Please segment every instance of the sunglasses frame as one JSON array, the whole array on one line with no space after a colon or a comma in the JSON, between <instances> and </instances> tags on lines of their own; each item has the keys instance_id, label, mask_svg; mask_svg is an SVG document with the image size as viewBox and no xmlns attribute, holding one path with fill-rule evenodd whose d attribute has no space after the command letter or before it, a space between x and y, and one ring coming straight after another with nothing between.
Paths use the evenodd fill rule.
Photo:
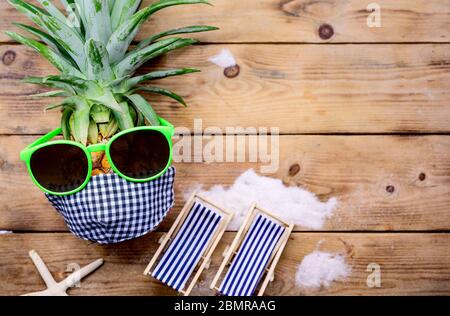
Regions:
<instances>
[{"instance_id":1,"label":"sunglasses frame","mask_svg":"<svg viewBox=\"0 0 450 316\"><path fill-rule=\"evenodd\" d=\"M165 173L170 166L172 162L173 149L172 140L174 133L174 126L167 121L159 117L161 126L147 126L137 127L123 131L113 136L108 143L94 144L89 146L85 146L77 142L68 140L51 140L55 137L61 135L62 129L58 128L50 132L37 140L24 149L20 154L21 160L25 162L30 175L35 184L44 192L52 195L63 196L74 194L79 192L84 189L89 182L92 176L92 166L93 168L91 153L104 151L113 171L121 177L131 182L141 183L150 181L158 178ZM122 136L130 133L145 130L152 130L157 131L164 135L169 144L169 158L166 166L161 172L154 176L144 179L136 179L128 177L119 171L111 158L110 151L111 144L116 140ZM86 155L88 163L88 173L84 182L78 188L68 192L53 192L43 187L37 180L33 174L31 167L31 159L33 154L42 148L55 145L62 145L60 144L75 146L81 149Z\"/></svg>"}]
</instances>

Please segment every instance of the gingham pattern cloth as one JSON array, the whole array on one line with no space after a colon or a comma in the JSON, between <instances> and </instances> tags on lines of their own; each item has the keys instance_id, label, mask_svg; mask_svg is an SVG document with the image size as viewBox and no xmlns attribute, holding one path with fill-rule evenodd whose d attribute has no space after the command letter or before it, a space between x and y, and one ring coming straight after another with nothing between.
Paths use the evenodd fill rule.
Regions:
<instances>
[{"instance_id":1,"label":"gingham pattern cloth","mask_svg":"<svg viewBox=\"0 0 450 316\"><path fill-rule=\"evenodd\" d=\"M80 238L102 244L116 243L142 236L156 228L165 217L174 204L174 195L173 186L175 175L175 168L171 167L163 176L152 181L141 183L130 182L115 174L100 175L93 177L85 188L76 194L65 196L46 195L50 202L63 217L70 231Z\"/></svg>"}]
</instances>

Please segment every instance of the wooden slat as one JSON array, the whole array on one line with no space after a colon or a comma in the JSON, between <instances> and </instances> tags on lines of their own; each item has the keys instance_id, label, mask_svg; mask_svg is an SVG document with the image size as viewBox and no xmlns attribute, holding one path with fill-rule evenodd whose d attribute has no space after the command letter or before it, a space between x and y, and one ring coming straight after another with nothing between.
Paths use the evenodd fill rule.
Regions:
<instances>
[{"instance_id":1,"label":"wooden slat","mask_svg":"<svg viewBox=\"0 0 450 316\"><path fill-rule=\"evenodd\" d=\"M338 234L316 233L294 233L289 241L277 268L274 283L268 285L266 295L305 295L313 294L330 295L450 295L450 255L448 251L450 244L450 234ZM66 274L67 265L75 263L82 266L100 257L104 258L105 264L93 274L82 281L81 287L70 290L71 295L172 295L176 293L150 277L143 276L142 272L156 249L160 235L155 233L133 241L117 245L103 246L95 245L79 240L68 234L18 234L0 236L0 253L9 254L0 256L0 295L16 295L43 289L44 285L27 254L30 249L37 250L57 280L63 279ZM352 267L352 273L346 281L338 281L332 284L330 288L311 290L297 288L294 283L296 270L303 257L316 249L321 241L320 250L341 253L345 255L347 263ZM205 271L192 295L212 295L209 285L222 259L221 255L226 244L230 243L234 234L228 232L214 254L210 270ZM366 281L370 273L365 270L370 263L378 263L381 268L381 288L368 288Z\"/></svg>"},{"instance_id":2,"label":"wooden slat","mask_svg":"<svg viewBox=\"0 0 450 316\"><path fill-rule=\"evenodd\" d=\"M329 24L333 27L334 33L329 42L442 42L449 41L450 19L450 2L446 0L415 0L412 4L411 0L380 0L376 1L381 7L381 28L371 28L367 26L367 18L369 14L367 7L370 1L360 0L341 1L337 0L324 1L316 0L248 0L244 1L232 0L211 0L215 7L205 6L186 6L167 9L155 15L153 19L143 27L138 39L160 31L182 26L197 24L215 25L220 27L222 31L198 36L203 41L212 42L325 42L319 35L318 29L324 22ZM10 7L6 1L2 1L0 5L0 29L11 29L11 22L28 22L25 17ZM2 33L0 37L0 41L10 40ZM146 0L143 4L150 4L152 0Z\"/></svg>"},{"instance_id":3,"label":"wooden slat","mask_svg":"<svg viewBox=\"0 0 450 316\"><path fill-rule=\"evenodd\" d=\"M280 140L280 169L271 176L281 179L288 185L300 185L317 194L324 201L335 196L339 201L339 206L332 218L327 221L324 230L343 231L358 230L450 230L450 136L401 137L397 136L282 136ZM13 230L59 231L66 229L62 220L47 202L42 194L33 184L24 166L18 159L19 151L36 137L4 136L0 138L0 229ZM183 163L177 165L176 187L176 207L161 229L167 229L183 204L183 194L202 183L206 189L216 184L230 185L243 172L250 168L258 169L266 163L215 163L211 164L197 163ZM289 171L294 164L298 164L299 173L290 177ZM297 227L298 231L306 228Z\"/></svg>"},{"instance_id":4,"label":"wooden slat","mask_svg":"<svg viewBox=\"0 0 450 316\"><path fill-rule=\"evenodd\" d=\"M186 110L168 98L148 96L158 112L177 126L193 127L194 118L202 118L204 126L255 126L279 127L282 133L335 133L450 132L449 104L450 90L450 45L420 45L239 45L199 46L175 53L159 61L157 68L183 67L190 66L202 69L203 73L168 79L155 83L175 91L185 97L190 106ZM22 84L19 79L27 75L45 76L54 72L44 60L22 46L0 46L0 56L7 54L16 55L15 61L8 66L0 62L0 85L0 134L44 133L49 127L59 125L59 112L43 113L43 107L54 100L37 100L29 96L43 90L37 86ZM207 59L226 47L230 48L235 55L241 68L241 75L234 79L227 79L220 68L210 63Z\"/></svg>"}]
</instances>

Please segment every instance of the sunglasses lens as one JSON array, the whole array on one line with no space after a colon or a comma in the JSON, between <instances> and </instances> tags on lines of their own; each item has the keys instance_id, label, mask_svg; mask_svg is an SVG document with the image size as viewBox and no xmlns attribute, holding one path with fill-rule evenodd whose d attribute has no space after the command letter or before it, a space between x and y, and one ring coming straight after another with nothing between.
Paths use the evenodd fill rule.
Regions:
<instances>
[{"instance_id":1,"label":"sunglasses lens","mask_svg":"<svg viewBox=\"0 0 450 316\"><path fill-rule=\"evenodd\" d=\"M143 130L125 134L113 141L110 146L110 155L113 163L121 173L130 178L139 180L151 178L164 170L169 162L170 156L170 144L164 135L158 131L150 130Z\"/></svg>"},{"instance_id":2,"label":"sunglasses lens","mask_svg":"<svg viewBox=\"0 0 450 316\"><path fill-rule=\"evenodd\" d=\"M59 193L63 193L72 191L80 187L85 181L88 175L88 160L84 151L80 148L76 146L63 144L54 144L56 145L47 146L40 149L33 153L30 161L30 165L33 175L39 184L49 191Z\"/></svg>"}]
</instances>

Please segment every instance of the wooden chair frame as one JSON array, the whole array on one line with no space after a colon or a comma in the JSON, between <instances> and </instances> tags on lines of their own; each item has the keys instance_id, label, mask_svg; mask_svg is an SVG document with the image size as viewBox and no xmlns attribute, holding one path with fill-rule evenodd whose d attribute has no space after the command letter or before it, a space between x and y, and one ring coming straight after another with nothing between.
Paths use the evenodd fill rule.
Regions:
<instances>
[{"instance_id":1,"label":"wooden chair frame","mask_svg":"<svg viewBox=\"0 0 450 316\"><path fill-rule=\"evenodd\" d=\"M234 239L231 245L226 248L223 254L224 259L216 275L211 284L210 288L219 292L217 285L221 277L226 266L231 263L249 230L253 221L257 215L262 213L286 228L283 234L275 247L273 252L270 257L265 271L267 275L264 277L258 292L257 296L262 296L267 288L269 282L273 282L275 269L292 232L294 225L286 222L274 214L257 206L256 204L253 204L248 213L243 224Z\"/></svg>"},{"instance_id":2,"label":"wooden chair frame","mask_svg":"<svg viewBox=\"0 0 450 316\"><path fill-rule=\"evenodd\" d=\"M159 241L160 245L145 270L143 275L147 275L151 274L151 270L155 265L158 259L167 249L170 245L172 241L179 231L192 208L195 202L198 201L207 207L220 214L223 218L220 223L210 241L201 258L202 260L197 264L198 268L186 290L180 291L184 296L188 296L197 282L204 269L208 269L211 261L211 257L234 215L234 213L218 206L213 202L206 198L194 192L184 206L168 233L162 236Z\"/></svg>"}]
</instances>

